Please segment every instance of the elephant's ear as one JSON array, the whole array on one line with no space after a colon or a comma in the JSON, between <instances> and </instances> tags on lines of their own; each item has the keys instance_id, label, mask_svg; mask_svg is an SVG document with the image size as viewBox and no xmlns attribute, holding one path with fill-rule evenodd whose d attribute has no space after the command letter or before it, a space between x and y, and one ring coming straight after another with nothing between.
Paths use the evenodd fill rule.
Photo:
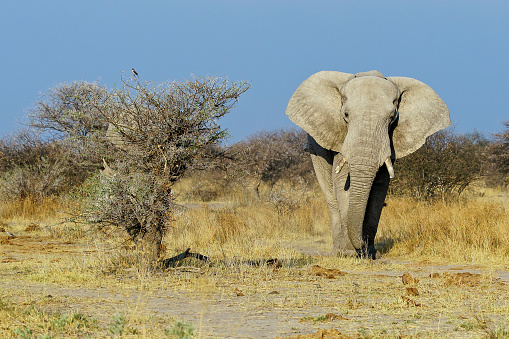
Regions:
<instances>
[{"instance_id":1,"label":"elephant's ear","mask_svg":"<svg viewBox=\"0 0 509 339\"><path fill-rule=\"evenodd\" d=\"M396 158L401 158L419 149L425 142L427 137L442 129L447 128L451 123L448 109L446 105L433 89L421 82L412 78L400 77L388 77L387 79L393 82L399 88L401 95L398 108L399 116L398 124L393 133L393 142Z\"/></svg>"},{"instance_id":2,"label":"elephant's ear","mask_svg":"<svg viewBox=\"0 0 509 339\"><path fill-rule=\"evenodd\" d=\"M333 151L340 151L347 132L347 127L345 122L340 113L342 102L342 98L339 92L344 83L353 78L353 74L344 73L332 71L322 71L314 74L304 81L297 89L292 96L287 106L286 113L290 119L304 130L316 140L320 146Z\"/></svg>"}]
</instances>

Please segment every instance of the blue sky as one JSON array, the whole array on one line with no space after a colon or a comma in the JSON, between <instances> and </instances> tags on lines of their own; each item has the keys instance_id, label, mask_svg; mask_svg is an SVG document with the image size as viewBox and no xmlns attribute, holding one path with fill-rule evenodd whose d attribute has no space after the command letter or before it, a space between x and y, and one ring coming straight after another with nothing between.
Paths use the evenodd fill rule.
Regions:
<instances>
[{"instance_id":1,"label":"blue sky","mask_svg":"<svg viewBox=\"0 0 509 339\"><path fill-rule=\"evenodd\" d=\"M293 126L284 113L289 98L300 83L313 73L323 70L334 70L352 73L374 69L381 71L386 76L404 76L416 78L430 85L448 104L456 131L494 133L502 129L501 121L509 119L509 111L504 104L509 91L509 1L388 0L382 1L271 0L141 1L29 1L17 0L0 2L0 58L2 69L0 87L0 137L22 127L16 122L25 120L26 111L45 91L62 83L78 80L97 81L109 87L120 83L120 71L129 72L133 66L144 80L164 81L190 78L192 74L199 76L219 76L252 82L252 88L241 97L237 106L221 123L229 129L233 143L257 131Z\"/></svg>"}]
</instances>

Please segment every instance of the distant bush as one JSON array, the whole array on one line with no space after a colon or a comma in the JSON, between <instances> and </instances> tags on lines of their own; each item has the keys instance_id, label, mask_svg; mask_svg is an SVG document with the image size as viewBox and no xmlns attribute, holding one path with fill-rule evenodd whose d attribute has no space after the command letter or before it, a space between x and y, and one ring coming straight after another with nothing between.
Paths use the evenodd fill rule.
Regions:
<instances>
[{"instance_id":1,"label":"distant bush","mask_svg":"<svg viewBox=\"0 0 509 339\"><path fill-rule=\"evenodd\" d=\"M267 184L271 189L278 180L285 180L294 183L308 183L314 176L310 156L306 149L307 143L307 135L304 131L292 129L287 130L282 129L271 131L263 131L248 137L244 140L232 146L231 150L235 155L236 162L232 165L234 177L244 182L249 181L259 199L259 188L262 183Z\"/></svg>"},{"instance_id":2,"label":"distant bush","mask_svg":"<svg viewBox=\"0 0 509 339\"><path fill-rule=\"evenodd\" d=\"M477 132L465 134L455 133L454 129L448 129L431 135L421 149L410 155L395 162L396 178L391 181L390 193L394 195L414 197L420 199L451 198L460 196L464 190L473 183L496 178L494 172L489 170L490 164L489 159L494 158L493 162L501 166L498 173L508 173L503 160L508 158L505 150L507 134L497 134L499 139L494 147L486 137ZM281 195L276 184L281 181L291 184L299 192L306 186L316 183L315 175L307 148L307 134L301 130L281 130L264 131L250 136L230 148L214 151L228 153L230 160L225 162L224 171L209 171L196 177L192 175L192 193L195 198L200 198L204 201L214 199L228 191L228 185L240 185L251 188L260 200L260 188L262 184L270 188L263 198L270 202L279 201Z\"/></svg>"},{"instance_id":3,"label":"distant bush","mask_svg":"<svg viewBox=\"0 0 509 339\"><path fill-rule=\"evenodd\" d=\"M108 122L104 112L108 110L110 106L111 94L106 88L95 83L81 81L70 83L64 83L50 89L36 101L35 105L28 110L29 126L47 135L51 135L53 140L57 141L72 157L76 167L85 172L93 172L102 167L102 159L106 156L107 150L113 151L111 144L105 142L105 137L108 126Z\"/></svg>"},{"instance_id":4,"label":"distant bush","mask_svg":"<svg viewBox=\"0 0 509 339\"><path fill-rule=\"evenodd\" d=\"M30 126L48 133L52 133L58 140L73 138L75 147L80 141L86 138L86 143L90 144L90 138L95 134L104 135L107 129L108 125L103 113L104 110L108 109L108 102L110 94L106 88L95 83L80 81L81 82L63 83L49 90L36 101L35 105L29 110L28 115L30 122Z\"/></svg>"},{"instance_id":5,"label":"distant bush","mask_svg":"<svg viewBox=\"0 0 509 339\"><path fill-rule=\"evenodd\" d=\"M75 82L70 84L60 84L43 95L28 112L30 130L23 130L12 136L1 138L0 143L0 185L1 197L5 199L24 199L28 197L36 199L66 192L71 188L84 182L88 175L102 167L102 158L108 145L104 140L108 125L102 112L107 106L109 95L108 91L95 83Z\"/></svg>"},{"instance_id":6,"label":"distant bush","mask_svg":"<svg viewBox=\"0 0 509 339\"><path fill-rule=\"evenodd\" d=\"M509 185L509 120L502 123L506 129L501 132L494 135L495 139L493 143L488 147L486 152L487 162L487 172L489 176L488 181L491 184L495 186L505 186Z\"/></svg>"},{"instance_id":7,"label":"distant bush","mask_svg":"<svg viewBox=\"0 0 509 339\"><path fill-rule=\"evenodd\" d=\"M43 140L31 131L23 130L14 135L0 139L0 196L5 200L19 200L29 198L38 199L60 194L67 191L72 187L84 181L88 174L87 169L82 167L76 162L75 158L63 144L53 139Z\"/></svg>"},{"instance_id":8,"label":"distant bush","mask_svg":"<svg viewBox=\"0 0 509 339\"><path fill-rule=\"evenodd\" d=\"M485 164L484 153L489 145L489 141L479 133L463 134L456 134L453 129L447 129L431 135L422 147L414 153L395 162L396 178L391 182L390 193L398 195L407 195L422 199L447 198L458 196L472 183L481 178Z\"/></svg>"}]
</instances>

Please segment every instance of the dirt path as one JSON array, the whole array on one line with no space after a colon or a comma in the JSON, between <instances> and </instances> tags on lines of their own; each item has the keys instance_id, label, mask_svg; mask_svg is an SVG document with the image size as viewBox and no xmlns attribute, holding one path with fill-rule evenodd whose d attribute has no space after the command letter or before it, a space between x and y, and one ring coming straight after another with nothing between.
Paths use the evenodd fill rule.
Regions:
<instances>
[{"instance_id":1,"label":"dirt path","mask_svg":"<svg viewBox=\"0 0 509 339\"><path fill-rule=\"evenodd\" d=\"M192 322L200 335L224 338L271 338L313 333L322 328L335 328L343 333L367 335L414 335L455 337L482 337L490 330L509 329L509 271L491 269L487 267L458 265L444 266L426 262L416 263L402 261L396 258L384 258L364 271L349 267L328 267L317 257L316 261L322 265L314 268L308 265L299 268L245 269L239 274L221 275L206 268L183 270L175 285L166 277L167 273L159 273L153 278L163 281L162 286L145 290L132 283L133 276L118 277L119 283L114 286L87 287L82 283L64 285L23 279L23 266L27 265L84 253L91 250L79 245L26 237L3 240L0 251L0 262L6 265L16 263L16 268L0 269L0 293L16 303L23 303L29 300L49 310L61 312L79 312L95 317L105 328L113 315L119 313L133 318L155 318L164 324L175 318ZM298 248L312 250L313 245L304 244ZM199 285L201 280L206 280L208 288Z\"/></svg>"}]
</instances>

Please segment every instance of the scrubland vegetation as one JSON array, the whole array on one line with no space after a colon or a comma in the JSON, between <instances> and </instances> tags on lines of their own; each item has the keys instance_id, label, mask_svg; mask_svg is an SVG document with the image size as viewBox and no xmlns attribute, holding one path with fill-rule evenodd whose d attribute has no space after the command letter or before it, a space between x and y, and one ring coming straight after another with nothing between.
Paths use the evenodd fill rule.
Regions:
<instances>
[{"instance_id":1,"label":"scrubland vegetation","mask_svg":"<svg viewBox=\"0 0 509 339\"><path fill-rule=\"evenodd\" d=\"M0 292L0 337L118 336L179 337L201 336L200 325L166 315L150 316L140 311L142 300L130 300L114 311L97 302L102 318L85 308L65 308L66 302L79 304L78 293L65 297L49 292L39 301L29 300L38 294L28 285L39 284L93 288L104 286L135 296L145 291L154 297L162 288L185 293L252 295L253 307L301 309L305 304L320 307L334 303L329 298L335 286L320 280L324 291L309 290L307 270L312 264L356 272L400 270L399 261L448 265L455 264L486 268L488 274L509 268L509 123L504 123L505 130L493 136L457 133L451 128L431 136L421 150L395 163L396 179L392 181L375 243L383 258L395 259L382 267L367 260L327 257L332 242L328 209L317 184L306 148L306 134L297 130L263 131L229 147L221 143L227 135L216 120L228 112L248 86L243 83L228 84L217 79L200 79L160 86L132 79L124 81L124 88L109 91L97 84L81 83L62 85L49 91L30 112L32 128L0 139L0 222L3 260L0 275L4 285ZM414 299L392 300L377 296L384 290L375 283L373 288L358 294L345 284L344 306L333 306L346 317L384 311L398 318L403 309L419 304ZM489 306L492 322L472 306L467 309L468 321L455 320L454 333L469 333L469 329L494 338L508 336L509 327L502 324L509 319L507 299L503 302L482 301L484 308ZM407 333L425 335L430 326L419 331L379 326L346 330L361 337L396 336ZM284 300L253 297L268 292L302 287L301 294L321 296L311 300L293 294ZM209 257L209 262L191 258L169 264L166 270L156 264L187 249ZM420 286L430 305L455 298L455 290L433 298L434 283L430 281ZM432 311L421 308L419 317L433 319ZM485 275L478 288L494 288ZM16 290L13 278L23 282L25 289ZM143 244L144 239L157 246L157 252ZM366 300L381 298L383 306ZM389 293L398 289L389 283ZM114 298L110 295L95 298Z\"/></svg>"}]
</instances>

